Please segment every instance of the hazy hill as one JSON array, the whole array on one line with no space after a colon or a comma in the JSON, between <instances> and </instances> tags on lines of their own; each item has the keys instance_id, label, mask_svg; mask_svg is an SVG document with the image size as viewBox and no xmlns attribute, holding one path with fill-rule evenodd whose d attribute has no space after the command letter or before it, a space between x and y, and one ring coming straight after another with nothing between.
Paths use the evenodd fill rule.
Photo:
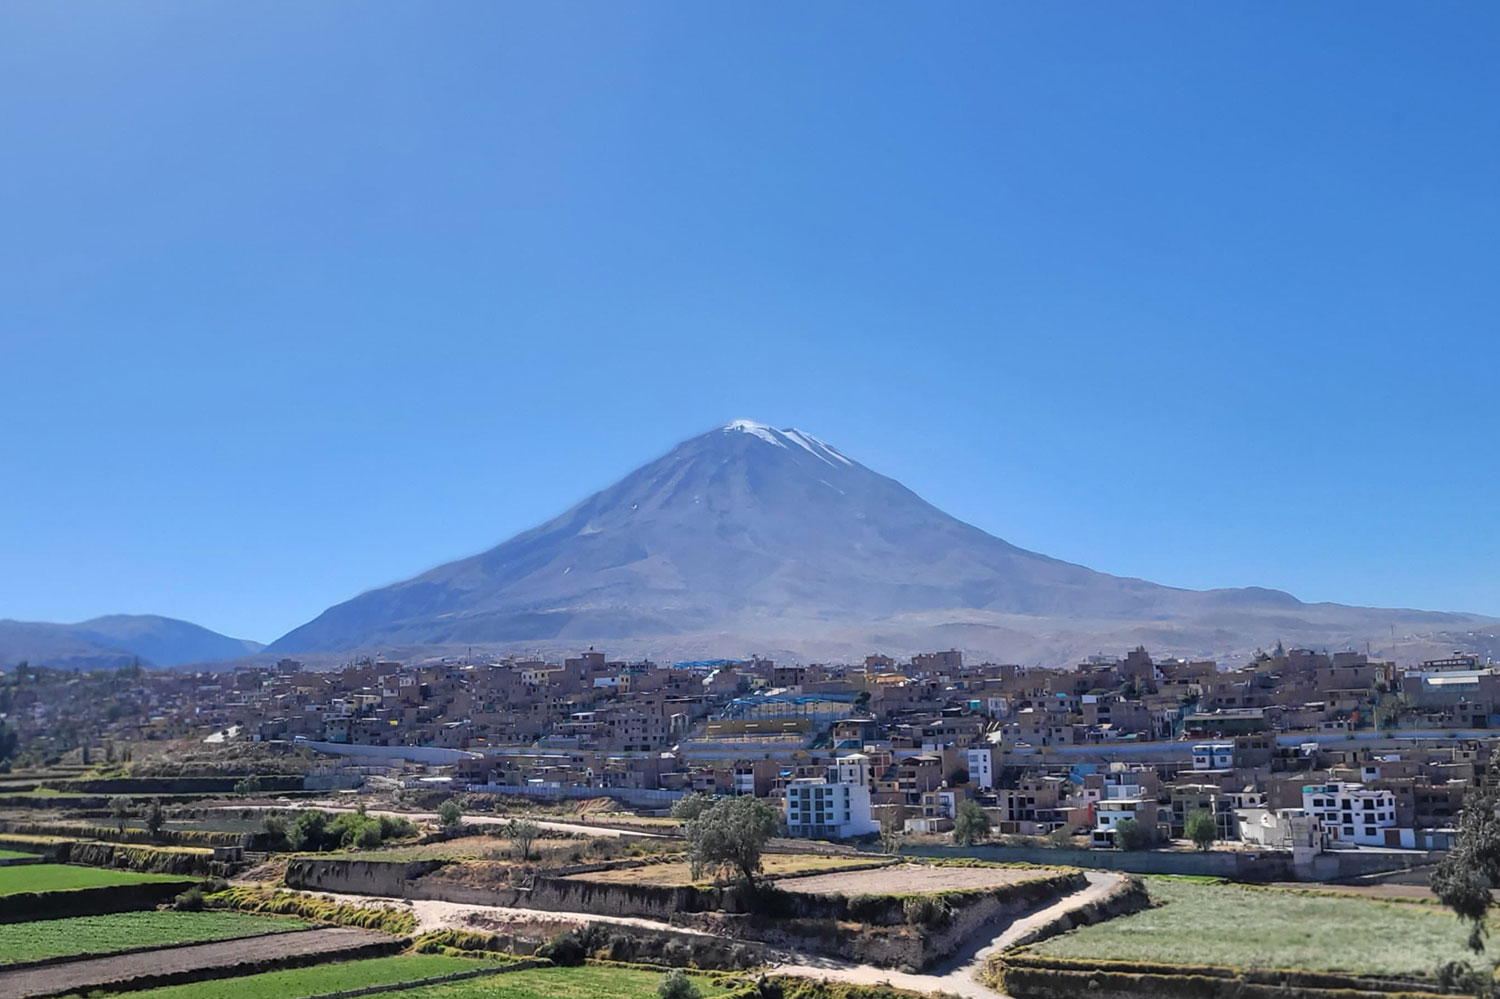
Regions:
<instances>
[{"instance_id":1,"label":"hazy hill","mask_svg":"<svg viewBox=\"0 0 1500 999\"><path fill-rule=\"evenodd\" d=\"M144 665L169 666L233 659L260 651L264 646L256 642L228 637L188 622L154 615L109 615L74 624L0 620L0 665L9 666L23 660L39 665L79 669L115 668L139 659Z\"/></svg>"},{"instance_id":2,"label":"hazy hill","mask_svg":"<svg viewBox=\"0 0 1500 999\"><path fill-rule=\"evenodd\" d=\"M1225 655L1275 641L1335 647L1417 632L1443 645L1451 634L1495 624L1474 615L1307 604L1282 591L1255 588L1191 591L1105 574L1017 547L939 511L896 481L874 472L807 433L739 421L691 439L559 516L490 550L338 604L268 646L275 653L331 652L359 647L412 648L474 644L557 647L595 643L668 655L778 649L811 656L955 646L999 658L1028 661L1143 643L1162 652Z\"/></svg>"}]
</instances>

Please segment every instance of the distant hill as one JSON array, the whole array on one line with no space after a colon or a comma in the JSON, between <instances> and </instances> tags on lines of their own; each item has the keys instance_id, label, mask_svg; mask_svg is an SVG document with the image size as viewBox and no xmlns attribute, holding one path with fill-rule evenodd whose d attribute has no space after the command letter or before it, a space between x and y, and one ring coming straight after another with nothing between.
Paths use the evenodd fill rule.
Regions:
<instances>
[{"instance_id":1,"label":"distant hill","mask_svg":"<svg viewBox=\"0 0 1500 999\"><path fill-rule=\"evenodd\" d=\"M1102 573L1020 548L939 511L899 483L872 471L808 433L739 420L689 440L559 516L490 550L343 602L270 644L267 651L287 654L478 645L561 649L593 643L663 656L781 651L804 656L845 656L954 647L1002 660L1054 662L1100 650L1119 651L1139 643L1161 652L1231 658L1272 642L1343 648L1395 633L1440 647L1471 629L1494 631L1496 620L1475 615L1308 604L1278 590L1251 588L1192 591Z\"/></svg>"},{"instance_id":2,"label":"distant hill","mask_svg":"<svg viewBox=\"0 0 1500 999\"><path fill-rule=\"evenodd\" d=\"M232 659L259 652L265 646L253 641L231 638L188 622L154 615L109 615L74 624L0 620L0 666L9 666L24 660L36 665L75 669L105 669L127 665L138 658L143 665L167 667Z\"/></svg>"}]
</instances>

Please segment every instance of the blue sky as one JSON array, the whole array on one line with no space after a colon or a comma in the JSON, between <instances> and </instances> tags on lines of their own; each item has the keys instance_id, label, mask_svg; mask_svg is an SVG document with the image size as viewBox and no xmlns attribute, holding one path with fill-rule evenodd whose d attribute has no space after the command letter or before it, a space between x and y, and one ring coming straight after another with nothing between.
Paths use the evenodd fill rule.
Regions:
<instances>
[{"instance_id":1,"label":"blue sky","mask_svg":"<svg viewBox=\"0 0 1500 999\"><path fill-rule=\"evenodd\" d=\"M1166 5L731 3L295 3L0 6L0 360L6 399L0 427L0 617L71 621L106 612L160 612L265 642L352 594L487 547L544 519L691 435L740 416L811 431L951 512L1015 543L1112 572L1187 586L1271 584L1311 599L1500 613L1494 274L1500 237L1500 64L1492 57L1500 10L1489 4Z\"/></svg>"}]
</instances>

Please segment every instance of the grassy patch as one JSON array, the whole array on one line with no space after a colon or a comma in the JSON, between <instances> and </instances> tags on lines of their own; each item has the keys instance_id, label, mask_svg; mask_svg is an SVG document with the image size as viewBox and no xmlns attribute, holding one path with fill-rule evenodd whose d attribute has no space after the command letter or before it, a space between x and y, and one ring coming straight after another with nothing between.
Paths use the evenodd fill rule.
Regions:
<instances>
[{"instance_id":1,"label":"grassy patch","mask_svg":"<svg viewBox=\"0 0 1500 999\"><path fill-rule=\"evenodd\" d=\"M0 849L0 860L13 860L35 858L38 854L14 850Z\"/></svg>"},{"instance_id":2,"label":"grassy patch","mask_svg":"<svg viewBox=\"0 0 1500 999\"><path fill-rule=\"evenodd\" d=\"M179 876L148 874L104 868L96 868L54 864L32 864L0 867L0 896L24 892L41 892L92 888L116 885L164 882L185 882L189 880Z\"/></svg>"},{"instance_id":3,"label":"grassy patch","mask_svg":"<svg viewBox=\"0 0 1500 999\"><path fill-rule=\"evenodd\" d=\"M295 892L246 886L236 886L206 897L210 907L261 913L292 915L315 921L378 930L398 935L411 934L416 928L416 917L409 910L384 907L366 907Z\"/></svg>"},{"instance_id":4,"label":"grassy patch","mask_svg":"<svg viewBox=\"0 0 1500 999\"><path fill-rule=\"evenodd\" d=\"M143 911L0 925L0 965L84 953L99 954L134 948L241 938L298 929L310 925L295 919L228 913Z\"/></svg>"},{"instance_id":5,"label":"grassy patch","mask_svg":"<svg viewBox=\"0 0 1500 999\"><path fill-rule=\"evenodd\" d=\"M1464 944L1468 932L1453 915L1427 907L1364 899L1174 879L1148 878L1147 890L1158 907L1075 930L1032 947L1032 952L1049 957L1223 966L1242 969L1282 969L1428 977L1438 963L1471 958Z\"/></svg>"},{"instance_id":6,"label":"grassy patch","mask_svg":"<svg viewBox=\"0 0 1500 999\"><path fill-rule=\"evenodd\" d=\"M576 967L538 968L460 982L388 993L392 999L655 999L656 990L664 975L662 971L614 965L587 965ZM730 991L732 979L721 976L691 975L706 999L722 996Z\"/></svg>"},{"instance_id":7,"label":"grassy patch","mask_svg":"<svg viewBox=\"0 0 1500 999\"><path fill-rule=\"evenodd\" d=\"M215 980L130 992L131 999L217 999L231 994L235 999L283 999L424 979L488 966L486 961L443 955L422 954L390 956L263 973L225 980Z\"/></svg>"}]
</instances>

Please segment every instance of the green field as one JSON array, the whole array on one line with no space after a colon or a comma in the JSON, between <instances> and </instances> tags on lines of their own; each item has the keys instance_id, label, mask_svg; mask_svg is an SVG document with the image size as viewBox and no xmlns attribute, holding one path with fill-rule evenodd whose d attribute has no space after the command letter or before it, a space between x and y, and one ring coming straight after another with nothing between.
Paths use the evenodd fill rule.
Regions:
<instances>
[{"instance_id":1,"label":"green field","mask_svg":"<svg viewBox=\"0 0 1500 999\"><path fill-rule=\"evenodd\" d=\"M654 999L664 973L660 971L614 966L581 966L577 967L531 969L471 980L386 993L392 999ZM725 994L728 990L706 975L692 975L706 999Z\"/></svg>"},{"instance_id":2,"label":"green field","mask_svg":"<svg viewBox=\"0 0 1500 999\"><path fill-rule=\"evenodd\" d=\"M194 880L180 876L142 873L112 869L52 864L32 864L26 865L0 867L0 896L24 892L39 892L80 889L127 884L162 882L180 882L186 886Z\"/></svg>"},{"instance_id":3,"label":"green field","mask_svg":"<svg viewBox=\"0 0 1500 999\"><path fill-rule=\"evenodd\" d=\"M384 957L315 966L131 992L126 994L133 999L211 999L231 995L236 999L284 999L433 977L487 966L491 962L461 957L419 954Z\"/></svg>"},{"instance_id":4,"label":"green field","mask_svg":"<svg viewBox=\"0 0 1500 999\"><path fill-rule=\"evenodd\" d=\"M1374 974L1430 976L1439 963L1473 958L1466 948L1467 928L1452 915L1435 906L1221 884L1211 885L1182 880L1147 878L1147 889L1157 907L1075 930L1029 948L1035 954L1060 958L1112 960Z\"/></svg>"},{"instance_id":5,"label":"green field","mask_svg":"<svg viewBox=\"0 0 1500 999\"><path fill-rule=\"evenodd\" d=\"M127 949L247 937L298 929L312 925L294 918L222 912L141 911L0 925L0 965L82 953L100 954Z\"/></svg>"},{"instance_id":6,"label":"green field","mask_svg":"<svg viewBox=\"0 0 1500 999\"><path fill-rule=\"evenodd\" d=\"M0 860L12 860L34 858L38 856L38 854L6 849L0 849Z\"/></svg>"}]
</instances>

